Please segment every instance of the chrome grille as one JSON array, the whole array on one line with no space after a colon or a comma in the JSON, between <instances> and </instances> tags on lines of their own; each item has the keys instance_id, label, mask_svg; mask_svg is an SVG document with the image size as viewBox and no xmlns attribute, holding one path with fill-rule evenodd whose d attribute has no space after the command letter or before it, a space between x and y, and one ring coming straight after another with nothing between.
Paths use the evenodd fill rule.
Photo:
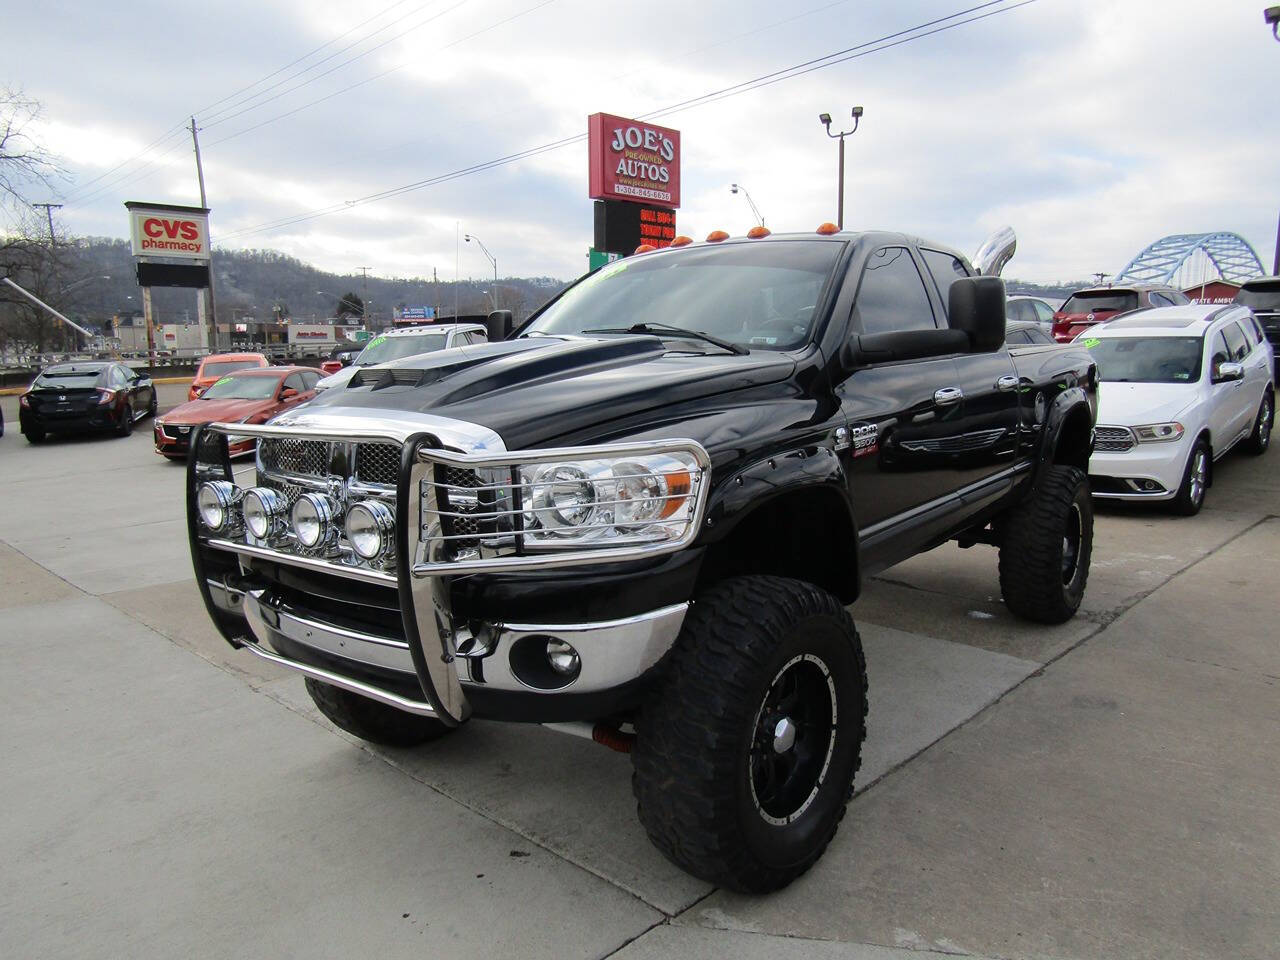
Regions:
<instances>
[{"instance_id":1,"label":"chrome grille","mask_svg":"<svg viewBox=\"0 0 1280 960\"><path fill-rule=\"evenodd\" d=\"M258 455L262 470L272 473L284 473L302 476L321 477L327 476L330 472L331 444L325 441L295 439L291 438L262 438L258 445Z\"/></svg>"},{"instance_id":2,"label":"chrome grille","mask_svg":"<svg viewBox=\"0 0 1280 960\"><path fill-rule=\"evenodd\" d=\"M401 449L399 445L387 443L365 442L357 445L355 459L355 478L363 483L396 486L399 477Z\"/></svg>"},{"instance_id":3,"label":"chrome grille","mask_svg":"<svg viewBox=\"0 0 1280 960\"><path fill-rule=\"evenodd\" d=\"M1125 452L1132 448L1136 442L1132 431L1125 427L1097 426L1095 430L1095 441L1094 448L1096 452Z\"/></svg>"},{"instance_id":4,"label":"chrome grille","mask_svg":"<svg viewBox=\"0 0 1280 960\"><path fill-rule=\"evenodd\" d=\"M481 489L486 483L474 470L437 465L436 469L442 508L442 532L452 540L454 551L473 549L478 545L480 535L496 533L496 525L493 515L494 503L494 491Z\"/></svg>"}]
</instances>

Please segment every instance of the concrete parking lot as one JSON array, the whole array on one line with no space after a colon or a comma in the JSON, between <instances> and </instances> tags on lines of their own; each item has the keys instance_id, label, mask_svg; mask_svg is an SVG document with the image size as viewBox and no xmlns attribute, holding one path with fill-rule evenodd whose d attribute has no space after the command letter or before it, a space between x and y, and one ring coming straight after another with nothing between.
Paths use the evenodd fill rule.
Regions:
<instances>
[{"instance_id":1,"label":"concrete parking lot","mask_svg":"<svg viewBox=\"0 0 1280 960\"><path fill-rule=\"evenodd\" d=\"M7 957L343 956L556 957L914 958L939 954L994 958L1264 958L1280 953L1280 645L1276 644L1280 574L1280 452L1222 460L1203 513L1184 520L1141 507L1099 507L1093 568L1082 615L1053 629L1015 621L999 601L994 549L944 547L885 572L852 609L866 645L871 685L869 740L850 813L823 861L786 891L767 897L734 896L684 875L651 848L635 818L627 757L541 728L474 722L447 739L410 752L373 748L338 732L313 710L299 679L232 652L210 627L189 571L180 467L152 454L149 420L130 438L59 439L32 447L18 434L16 398L5 397L0 456L0 678L4 885L0 886L0 955ZM181 400L185 387L165 386L161 409Z\"/></svg>"}]
</instances>

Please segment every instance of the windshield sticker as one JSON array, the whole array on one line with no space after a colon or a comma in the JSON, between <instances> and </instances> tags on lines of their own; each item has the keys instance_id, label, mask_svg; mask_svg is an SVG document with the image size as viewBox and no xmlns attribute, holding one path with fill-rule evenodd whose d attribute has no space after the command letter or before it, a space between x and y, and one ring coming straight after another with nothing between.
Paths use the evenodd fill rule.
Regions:
<instances>
[{"instance_id":1,"label":"windshield sticker","mask_svg":"<svg viewBox=\"0 0 1280 960\"><path fill-rule=\"evenodd\" d=\"M628 269L629 265L625 260L618 260L603 267L566 291L560 298L560 302L567 302L585 290L589 289L606 278L618 275Z\"/></svg>"},{"instance_id":2,"label":"windshield sticker","mask_svg":"<svg viewBox=\"0 0 1280 960\"><path fill-rule=\"evenodd\" d=\"M1174 373L1174 378L1178 380L1189 380L1191 375L1190 372L1183 371L1179 371Z\"/></svg>"},{"instance_id":3,"label":"windshield sticker","mask_svg":"<svg viewBox=\"0 0 1280 960\"><path fill-rule=\"evenodd\" d=\"M385 342L386 338L385 336L379 336L371 341L367 344L366 349L370 349L376 347Z\"/></svg>"},{"instance_id":4,"label":"windshield sticker","mask_svg":"<svg viewBox=\"0 0 1280 960\"><path fill-rule=\"evenodd\" d=\"M1099 338L1089 338L1083 340L1082 343L1085 348L1091 349L1099 344L1100 342Z\"/></svg>"},{"instance_id":5,"label":"windshield sticker","mask_svg":"<svg viewBox=\"0 0 1280 960\"><path fill-rule=\"evenodd\" d=\"M215 387L231 382L233 378L230 376L225 376L215 382L212 386Z\"/></svg>"},{"instance_id":6,"label":"windshield sticker","mask_svg":"<svg viewBox=\"0 0 1280 960\"><path fill-rule=\"evenodd\" d=\"M778 341L777 337L763 336L750 336L749 342L753 344L772 345L776 344Z\"/></svg>"}]
</instances>

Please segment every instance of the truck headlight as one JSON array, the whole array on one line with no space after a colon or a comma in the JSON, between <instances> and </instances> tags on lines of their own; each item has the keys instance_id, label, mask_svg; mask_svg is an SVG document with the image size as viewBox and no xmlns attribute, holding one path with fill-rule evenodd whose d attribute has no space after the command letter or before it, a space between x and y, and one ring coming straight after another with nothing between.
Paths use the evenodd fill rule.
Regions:
<instances>
[{"instance_id":1,"label":"truck headlight","mask_svg":"<svg viewBox=\"0 0 1280 960\"><path fill-rule=\"evenodd\" d=\"M299 497L292 508L291 521L293 531L299 543L308 550L322 547L336 538L337 530L335 521L339 508L333 500L324 494L308 493Z\"/></svg>"},{"instance_id":2,"label":"truck headlight","mask_svg":"<svg viewBox=\"0 0 1280 960\"><path fill-rule=\"evenodd\" d=\"M1132 429L1138 442L1163 442L1176 441L1183 436L1185 429L1181 423L1175 421L1171 422L1134 426Z\"/></svg>"},{"instance_id":3,"label":"truck headlight","mask_svg":"<svg viewBox=\"0 0 1280 960\"><path fill-rule=\"evenodd\" d=\"M202 483L197 492L197 507L201 520L210 531L218 532L229 529L234 525L233 512L235 506L241 497L241 492L231 481L219 480Z\"/></svg>"},{"instance_id":4,"label":"truck headlight","mask_svg":"<svg viewBox=\"0 0 1280 960\"><path fill-rule=\"evenodd\" d=\"M386 556L393 548L394 514L384 503L367 499L348 508L345 520L345 533L352 550L363 559L373 561Z\"/></svg>"},{"instance_id":5,"label":"truck headlight","mask_svg":"<svg viewBox=\"0 0 1280 960\"><path fill-rule=\"evenodd\" d=\"M694 478L700 469L690 454L675 452L622 458L524 465L519 469L525 545L531 547L607 546L679 539L693 520Z\"/></svg>"},{"instance_id":6,"label":"truck headlight","mask_svg":"<svg viewBox=\"0 0 1280 960\"><path fill-rule=\"evenodd\" d=\"M255 539L266 540L279 535L285 527L287 518L287 501L281 494L271 488L255 487L245 493L242 502L242 513L247 530Z\"/></svg>"}]
</instances>

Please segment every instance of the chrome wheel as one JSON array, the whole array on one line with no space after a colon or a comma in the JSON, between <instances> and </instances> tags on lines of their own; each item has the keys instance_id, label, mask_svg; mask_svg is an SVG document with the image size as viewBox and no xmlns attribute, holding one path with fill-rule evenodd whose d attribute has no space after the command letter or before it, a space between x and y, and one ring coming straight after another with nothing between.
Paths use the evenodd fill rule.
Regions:
<instances>
[{"instance_id":1,"label":"chrome wheel","mask_svg":"<svg viewBox=\"0 0 1280 960\"><path fill-rule=\"evenodd\" d=\"M1261 449L1265 449L1268 445L1273 421L1273 401L1268 397L1263 400L1262 410L1260 410L1257 428L1258 444Z\"/></svg>"},{"instance_id":2,"label":"chrome wheel","mask_svg":"<svg viewBox=\"0 0 1280 960\"><path fill-rule=\"evenodd\" d=\"M816 797L827 776L834 750L837 724L837 703L835 685L831 672L821 659L811 654L803 654L790 659L776 674L757 713L749 759L749 779L753 801L762 818L774 825L789 824L803 814Z\"/></svg>"},{"instance_id":3,"label":"chrome wheel","mask_svg":"<svg viewBox=\"0 0 1280 960\"><path fill-rule=\"evenodd\" d=\"M1191 503L1197 505L1202 502L1206 487L1208 471L1208 453L1201 447L1194 452L1191 468L1188 478L1188 492Z\"/></svg>"}]
</instances>

